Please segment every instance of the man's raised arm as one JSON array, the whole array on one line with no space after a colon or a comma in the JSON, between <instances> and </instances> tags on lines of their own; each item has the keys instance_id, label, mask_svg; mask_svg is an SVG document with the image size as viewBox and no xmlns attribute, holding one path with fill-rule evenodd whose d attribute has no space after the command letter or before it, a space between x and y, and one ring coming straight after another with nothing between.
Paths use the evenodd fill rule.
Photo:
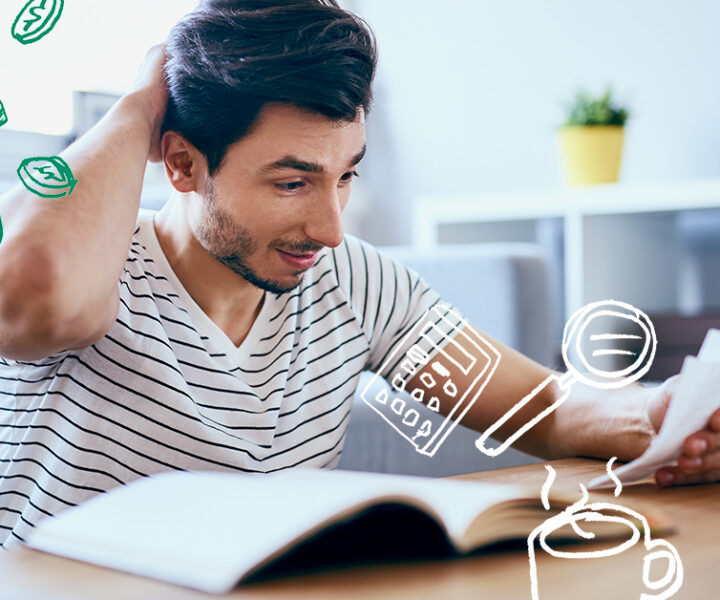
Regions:
<instances>
[{"instance_id":1,"label":"man's raised arm","mask_svg":"<svg viewBox=\"0 0 720 600\"><path fill-rule=\"evenodd\" d=\"M19 184L0 198L0 209L5 235L0 247L0 355L19 360L34 360L68 349L86 347L101 338L111 327L118 310L118 281L126 259L137 217L144 174L148 158L159 159L159 134L167 100L163 68L165 57L163 46L155 46L148 53L133 91L122 97L101 121L60 155L68 164L78 182L71 195L60 198L39 197Z\"/></svg>"}]
</instances>

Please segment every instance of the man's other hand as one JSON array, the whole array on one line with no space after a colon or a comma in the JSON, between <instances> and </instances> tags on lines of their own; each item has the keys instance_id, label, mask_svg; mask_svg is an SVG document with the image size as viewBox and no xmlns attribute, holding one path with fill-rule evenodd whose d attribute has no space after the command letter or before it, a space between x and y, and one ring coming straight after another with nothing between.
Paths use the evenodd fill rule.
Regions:
<instances>
[{"instance_id":1,"label":"man's other hand","mask_svg":"<svg viewBox=\"0 0 720 600\"><path fill-rule=\"evenodd\" d=\"M164 68L166 60L166 44L156 44L149 49L143 62L139 69L134 86L129 95L139 99L138 105L148 119L153 132L148 159L152 162L159 162L162 157L160 149L160 133L168 101L168 90L166 82L166 76Z\"/></svg>"},{"instance_id":2,"label":"man's other hand","mask_svg":"<svg viewBox=\"0 0 720 600\"><path fill-rule=\"evenodd\" d=\"M720 408L711 415L705 428L688 436L683 443L683 453L679 458L676 466L663 467L657 470L655 477L658 484L662 486L666 486L705 483L720 481ZM659 431L674 391L677 385L678 376L673 376L654 391L649 406L650 419L656 431Z\"/></svg>"}]
</instances>

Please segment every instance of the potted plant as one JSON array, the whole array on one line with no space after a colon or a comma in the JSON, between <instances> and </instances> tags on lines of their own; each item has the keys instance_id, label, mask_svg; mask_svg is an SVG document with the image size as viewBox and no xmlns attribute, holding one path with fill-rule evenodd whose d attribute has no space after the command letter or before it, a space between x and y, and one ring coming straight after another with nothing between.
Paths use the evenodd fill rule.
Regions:
<instances>
[{"instance_id":1,"label":"potted plant","mask_svg":"<svg viewBox=\"0 0 720 600\"><path fill-rule=\"evenodd\" d=\"M616 105L611 98L612 93L609 86L601 96L594 97L582 89L577 92L574 103L569 107L569 117L559 130L559 137L565 169L566 180L569 185L584 185L616 182L619 176L624 136L624 126L628 116L627 110Z\"/></svg>"}]
</instances>

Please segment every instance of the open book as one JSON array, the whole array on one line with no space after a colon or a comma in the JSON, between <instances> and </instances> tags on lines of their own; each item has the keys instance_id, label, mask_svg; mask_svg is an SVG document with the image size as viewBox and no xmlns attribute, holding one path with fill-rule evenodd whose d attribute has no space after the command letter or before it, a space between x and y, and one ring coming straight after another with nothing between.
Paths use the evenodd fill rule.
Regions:
<instances>
[{"instance_id":1,"label":"open book","mask_svg":"<svg viewBox=\"0 0 720 600\"><path fill-rule=\"evenodd\" d=\"M538 489L519 486L342 471L300 469L265 475L252 474L173 472L142 479L95 497L85 503L40 522L26 543L33 548L210 592L223 593L248 578L280 573L311 567L328 567L328 558L355 555L368 560L451 556L506 539L526 539L531 530L550 515L541 506ZM578 499L578 490L550 495L554 515ZM622 529L598 535L623 535L626 531Z\"/></svg>"}]
</instances>

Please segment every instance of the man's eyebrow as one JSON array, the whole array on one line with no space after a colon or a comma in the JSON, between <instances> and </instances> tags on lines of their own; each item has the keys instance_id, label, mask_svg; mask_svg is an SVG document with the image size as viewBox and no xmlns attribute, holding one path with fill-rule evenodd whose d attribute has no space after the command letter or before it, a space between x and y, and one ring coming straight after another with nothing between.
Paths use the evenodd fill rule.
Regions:
<instances>
[{"instance_id":1,"label":"man's eyebrow","mask_svg":"<svg viewBox=\"0 0 720 600\"><path fill-rule=\"evenodd\" d=\"M278 170L287 169L291 169L320 174L325 172L324 166L317 163L305 161L291 155L288 155L276 161L263 166L258 170L263 174L271 174Z\"/></svg>"},{"instance_id":2,"label":"man's eyebrow","mask_svg":"<svg viewBox=\"0 0 720 600\"><path fill-rule=\"evenodd\" d=\"M349 165L351 167L355 166L356 165L362 160L366 153L366 149L367 149L366 145L363 145L363 147L360 152L353 157Z\"/></svg>"},{"instance_id":3,"label":"man's eyebrow","mask_svg":"<svg viewBox=\"0 0 720 600\"><path fill-rule=\"evenodd\" d=\"M317 174L323 174L326 168L320 164L303 160L291 155L288 155L280 159L264 166L260 168L260 172L264 174L270 174L278 170L285 169L292 169ZM363 158L366 152L366 145L364 145L361 151L352 158L348 167L356 166Z\"/></svg>"}]
</instances>

